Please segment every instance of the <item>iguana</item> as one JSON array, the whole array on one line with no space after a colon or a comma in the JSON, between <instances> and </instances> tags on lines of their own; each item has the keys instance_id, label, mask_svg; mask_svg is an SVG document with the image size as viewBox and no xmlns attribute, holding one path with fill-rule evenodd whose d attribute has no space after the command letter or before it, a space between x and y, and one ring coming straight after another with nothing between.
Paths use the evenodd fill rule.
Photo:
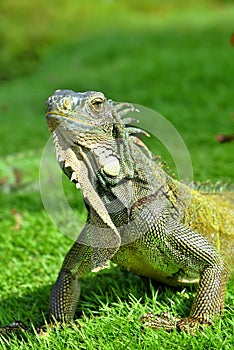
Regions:
<instances>
[{"instance_id":1,"label":"iguana","mask_svg":"<svg viewBox=\"0 0 234 350\"><path fill-rule=\"evenodd\" d=\"M88 212L88 219L85 227L66 256L57 280L53 288L50 305L50 317L60 321L68 321L73 318L80 293L82 276L92 270L103 267L110 260L140 276L146 276L171 286L199 283L196 295L189 316L182 319L172 319L164 315L160 317L149 314L143 316L142 321L153 327L172 329L195 330L199 325L210 324L215 317L221 314L224 305L225 287L228 276L227 266L233 265L234 245L234 193L211 193L203 194L171 178L141 140L139 136L144 131L132 125L134 120L124 116L135 108L129 103L117 103L106 99L103 93L92 91L77 93L70 90L58 90L46 101L47 111L46 117L49 129L53 136L57 159L65 174L81 189Z\"/></svg>"},{"instance_id":2,"label":"iguana","mask_svg":"<svg viewBox=\"0 0 234 350\"><path fill-rule=\"evenodd\" d=\"M164 328L169 331L175 329L194 332L202 325L209 325L222 311L224 306L225 288L228 275L228 266L233 266L234 246L234 193L201 193L190 187L175 180L166 173L158 160L148 149L139 136L145 132L133 125L135 120L126 116L127 112L135 110L131 104L114 102L106 99L103 93L92 91L77 93L70 90L57 90L46 102L48 127L53 136L57 160L65 174L81 189L88 214L87 223L66 256L51 295L50 308L50 320L70 322L73 318L80 294L82 277L90 271L102 268L110 260L140 276L146 276L171 286L186 286L198 282L198 288L189 316L185 318L175 318L168 316L147 314L142 317L142 322L154 328Z\"/></svg>"}]
</instances>

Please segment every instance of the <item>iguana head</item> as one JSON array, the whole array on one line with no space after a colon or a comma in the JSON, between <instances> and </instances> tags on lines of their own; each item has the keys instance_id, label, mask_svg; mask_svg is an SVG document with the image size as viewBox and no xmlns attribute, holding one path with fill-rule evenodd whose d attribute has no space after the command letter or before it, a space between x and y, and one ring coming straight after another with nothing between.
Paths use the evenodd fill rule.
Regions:
<instances>
[{"instance_id":1,"label":"iguana head","mask_svg":"<svg viewBox=\"0 0 234 350\"><path fill-rule=\"evenodd\" d=\"M106 135L108 131L105 127L109 124L113 123L113 119L110 106L103 93L91 91L81 93L77 93L71 90L58 90L46 101L47 111L47 119L50 130L53 131L59 124L64 123L69 128L75 129L78 133L85 132L94 132L97 136L97 131L103 129Z\"/></svg>"},{"instance_id":2,"label":"iguana head","mask_svg":"<svg viewBox=\"0 0 234 350\"><path fill-rule=\"evenodd\" d=\"M106 99L103 93L94 91L80 92L75 92L71 90L57 90L46 102L47 111L46 115L48 126L54 137L57 156L58 161L63 161L63 156L62 152L66 149L70 148L75 152L78 159L82 160L84 152L89 153L89 158L92 166L96 163L98 170L104 178L105 182L116 182L125 177L132 178L134 173L131 158L131 153L129 149L129 135L137 130L129 125L134 119L128 118L124 119L121 117L128 112L137 110L132 105L125 103L117 103Z\"/></svg>"},{"instance_id":3,"label":"iguana head","mask_svg":"<svg viewBox=\"0 0 234 350\"><path fill-rule=\"evenodd\" d=\"M101 92L90 91L84 92L75 92L71 90L56 90L54 94L48 98L46 102L47 112L46 114L48 126L52 133L59 125L63 124L64 129L71 131L75 131L76 136L81 144L85 144L85 139L87 143L86 146L90 144L92 138L94 143L99 141L99 139L106 140L108 139L125 138L127 134L125 127L126 122L133 121L133 119L123 119L120 117L130 111L137 111L131 104L125 103L117 103L106 99L105 95ZM90 136L93 134L94 137Z\"/></svg>"}]
</instances>

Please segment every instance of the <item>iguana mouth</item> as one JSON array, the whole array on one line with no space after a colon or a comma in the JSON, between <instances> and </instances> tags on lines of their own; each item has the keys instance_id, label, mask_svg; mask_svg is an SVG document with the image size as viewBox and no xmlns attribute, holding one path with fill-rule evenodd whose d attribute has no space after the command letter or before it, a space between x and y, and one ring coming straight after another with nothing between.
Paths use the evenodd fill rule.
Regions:
<instances>
[{"instance_id":1,"label":"iguana mouth","mask_svg":"<svg viewBox=\"0 0 234 350\"><path fill-rule=\"evenodd\" d=\"M71 121L75 123L78 123L82 125L86 125L93 126L93 124L89 123L88 120L82 121L82 120L77 118L77 116L75 117L70 116L72 115L66 115L65 113L57 111L50 111L46 113L46 118L51 119L55 119L65 121Z\"/></svg>"},{"instance_id":2,"label":"iguana mouth","mask_svg":"<svg viewBox=\"0 0 234 350\"><path fill-rule=\"evenodd\" d=\"M69 116L62 112L56 111L50 111L46 113L46 117L48 125L50 130L54 131L56 128L62 124L66 125L66 126L69 130L73 130L82 132L95 131L97 130L97 128L94 124L89 122L86 118L82 120L82 114L80 119L76 118L78 117L72 117L70 114Z\"/></svg>"}]
</instances>

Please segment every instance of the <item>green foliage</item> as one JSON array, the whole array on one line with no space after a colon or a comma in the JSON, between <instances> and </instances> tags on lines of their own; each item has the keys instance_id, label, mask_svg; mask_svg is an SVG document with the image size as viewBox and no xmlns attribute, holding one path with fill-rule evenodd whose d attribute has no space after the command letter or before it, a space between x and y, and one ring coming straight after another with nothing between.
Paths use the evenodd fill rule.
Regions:
<instances>
[{"instance_id":1,"label":"green foliage","mask_svg":"<svg viewBox=\"0 0 234 350\"><path fill-rule=\"evenodd\" d=\"M234 51L230 41L233 25L234 8L231 1L167 1L108 0L86 1L28 1L7 0L0 3L0 115L1 121L0 138L1 142L0 155L0 240L1 302L0 325L19 319L36 327L42 324L46 315L51 287L56 277L65 254L72 242L59 233L44 211L38 185L38 172L42 151L49 136L44 119L44 101L55 89L68 88L78 91L94 89L102 91L109 97L118 101L129 101L153 108L169 119L183 137L192 158L196 180L233 181L233 143L220 145L213 140L216 133L233 133L232 87L234 72L233 59ZM194 290L175 290L156 285L114 267L98 274L92 274L85 279L77 314L81 327L73 329L58 329L47 336L25 335L22 340L14 336L0 343L2 349L156 349L233 349L233 279L229 281L224 318L194 338L189 335L142 329L139 320L141 315L150 311L156 313L170 309L176 315L187 315L194 295ZM72 184L65 182L69 202L85 217L84 208L73 194ZM161 154L174 171L174 165L166 149L156 140L151 146L155 154Z\"/></svg>"}]
</instances>

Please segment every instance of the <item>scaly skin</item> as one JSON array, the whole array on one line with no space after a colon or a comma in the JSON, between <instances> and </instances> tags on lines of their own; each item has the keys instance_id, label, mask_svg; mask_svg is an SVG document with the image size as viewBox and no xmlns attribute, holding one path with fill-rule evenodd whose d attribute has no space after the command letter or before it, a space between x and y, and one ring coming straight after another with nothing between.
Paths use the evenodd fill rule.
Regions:
<instances>
[{"instance_id":1,"label":"scaly skin","mask_svg":"<svg viewBox=\"0 0 234 350\"><path fill-rule=\"evenodd\" d=\"M80 186L88 212L87 224L66 256L52 293L50 307L50 317L60 321L69 321L73 318L80 293L82 276L92 270L103 267L110 258L119 265L141 276L149 277L169 285L187 285L199 282L197 291L189 317L182 319L171 319L164 315L160 316L144 315L141 320L152 327L171 329L175 328L192 331L202 324L210 324L215 317L222 313L224 302L226 281L228 277L227 265L233 265L234 233L234 193L204 194L174 180L166 174L154 157L136 135L144 131L130 125L133 120L122 117L129 111L134 109L130 104L117 103L107 100L102 93L89 91L84 93L78 93L68 90L57 90L47 101L47 122L54 139L57 159L65 174L75 183Z\"/></svg>"}]
</instances>

